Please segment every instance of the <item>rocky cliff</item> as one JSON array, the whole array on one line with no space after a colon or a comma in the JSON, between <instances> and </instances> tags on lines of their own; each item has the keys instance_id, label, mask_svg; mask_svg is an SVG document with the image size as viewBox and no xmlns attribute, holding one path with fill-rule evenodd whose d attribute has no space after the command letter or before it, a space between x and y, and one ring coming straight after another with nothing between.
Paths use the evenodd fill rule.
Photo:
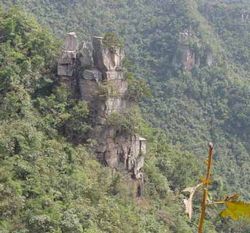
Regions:
<instances>
[{"instance_id":1,"label":"rocky cliff","mask_svg":"<svg viewBox=\"0 0 250 233\"><path fill-rule=\"evenodd\" d=\"M204 46L200 40L195 34L191 28L185 30L179 34L179 39L177 43L177 48L172 62L174 67L177 69L181 69L185 71L191 71L194 67L211 66L213 65L214 61L213 53L212 52L211 48L208 47L204 48Z\"/></svg>"},{"instance_id":2,"label":"rocky cliff","mask_svg":"<svg viewBox=\"0 0 250 233\"><path fill-rule=\"evenodd\" d=\"M93 37L91 44L83 42L79 46L75 32L72 32L67 34L61 55L58 61L58 75L60 83L66 85L70 88L72 97L87 101L90 111L90 118L92 129L87 137L96 140L95 152L98 159L104 164L114 169L124 170L130 173L132 178L138 181L138 189L142 190L140 185L143 181L143 175L142 170L144 163L144 156L146 153L146 140L138 135L122 130L117 130L117 128L107 123L108 119L114 114L122 114L130 108L134 104L126 96L128 89L128 83L124 74L124 70L122 64L125 56L123 48L117 45L104 43L103 37Z\"/></svg>"}]
</instances>

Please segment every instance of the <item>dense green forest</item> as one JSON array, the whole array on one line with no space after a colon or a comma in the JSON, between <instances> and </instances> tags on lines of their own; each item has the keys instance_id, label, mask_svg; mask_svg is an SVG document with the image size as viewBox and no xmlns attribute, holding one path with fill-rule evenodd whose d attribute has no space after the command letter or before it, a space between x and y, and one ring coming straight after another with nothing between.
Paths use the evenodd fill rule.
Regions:
<instances>
[{"instance_id":1,"label":"dense green forest","mask_svg":"<svg viewBox=\"0 0 250 233\"><path fill-rule=\"evenodd\" d=\"M146 184L144 198L139 200L135 198L132 181L125 174L115 173L98 163L87 145L74 145L68 142L66 137L62 134L60 129L68 122L87 127L86 117L88 110L84 102L70 101L66 90L55 83L55 64L60 46L59 40L54 37L47 31L39 26L31 16L14 9L7 12L1 12L0 21L1 41L0 45L1 61L1 94L0 117L1 123L0 144L1 176L0 195L1 199L0 212L0 232L37 232L173 232L192 232L192 225L188 223L181 207L181 200L173 193L171 186L179 190L193 182L198 175L197 162L191 154L175 149L169 145L161 132L150 128L146 124L140 128L150 140L151 144L146 169ZM164 173L156 166L160 163L165 166ZM176 173L179 166L183 168ZM187 166L194 169L186 170Z\"/></svg>"},{"instance_id":2,"label":"dense green forest","mask_svg":"<svg viewBox=\"0 0 250 233\"><path fill-rule=\"evenodd\" d=\"M214 141L216 148L216 159L218 180L222 176L226 186L238 191L247 198L249 197L249 146L247 141L250 130L249 121L250 107L249 98L250 92L248 82L249 69L247 63L250 55L249 42L249 20L247 20L249 9L248 4L240 1L231 3L227 1L187 1L183 0L173 1L148 1L144 0L130 1L92 1L88 0L60 1L15 1L2 1L6 7L14 3L33 13L42 23L49 26L61 39L67 31L75 31L79 33L82 39L89 40L92 35L102 35L106 32L113 31L123 37L126 44L127 55L134 63L133 71L139 76L147 80L152 90L153 98L145 100L141 105L145 117L153 126L163 128L170 141L199 156L204 156L207 141ZM183 69L180 57L187 47L192 51L199 60L190 70ZM180 35L187 32L190 34L184 46L181 42ZM211 56L212 65L207 65L207 56Z\"/></svg>"},{"instance_id":3,"label":"dense green forest","mask_svg":"<svg viewBox=\"0 0 250 233\"><path fill-rule=\"evenodd\" d=\"M0 199L0 232L184 232L195 232L197 221L189 222L183 211L181 189L197 183L201 175L203 165L201 161L206 157L207 141L213 141L216 149L214 175L214 196L222 197L227 192L237 192L249 201L250 195L250 170L248 137L250 133L250 86L248 62L250 58L250 8L247 1L148 0L110 0L106 1L94 0L63 0L59 1L43 0L1 0L3 6L0 17L0 93L1 97L0 110L1 129L0 134ZM138 200L133 196L132 185L127 182L126 175L121 173L113 174L111 170L99 164L88 145L72 145L60 131L65 123L81 124L84 129L88 127L86 120L88 110L85 103L69 101L66 91L59 88L55 81L55 66L64 33L76 30L81 39L88 40L94 35L100 35L112 31L120 35L124 40L127 55L132 62L129 70L148 82L153 96L140 102L142 114L145 120L140 127L140 131L148 140L149 151L146 158L144 199ZM216 217L218 212L212 208L210 212L205 232L249 232L249 224L243 222L237 223L225 222ZM32 16L15 9L6 10L14 4L34 15L44 27L40 27ZM185 67L183 57L188 52L192 67Z\"/></svg>"}]
</instances>

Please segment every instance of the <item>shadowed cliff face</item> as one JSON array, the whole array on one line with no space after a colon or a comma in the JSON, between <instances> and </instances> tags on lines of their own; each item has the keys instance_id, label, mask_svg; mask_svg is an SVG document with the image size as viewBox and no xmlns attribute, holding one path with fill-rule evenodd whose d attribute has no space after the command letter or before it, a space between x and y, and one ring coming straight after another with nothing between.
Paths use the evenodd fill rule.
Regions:
<instances>
[{"instance_id":1,"label":"shadowed cliff face","mask_svg":"<svg viewBox=\"0 0 250 233\"><path fill-rule=\"evenodd\" d=\"M124 74L122 63L125 55L123 48L112 44L109 46L104 45L102 37L93 37L92 44L82 43L79 47L78 44L76 34L72 32L67 34L61 55L58 61L58 74L60 83L69 87L72 93L71 96L87 102L91 111L90 118L92 130L87 137L95 140L96 144L95 149L97 157L102 163L112 168L125 170L129 172L134 179L142 181L143 179L142 169L144 164L144 156L146 153L146 140L132 132L124 130L119 130L113 125L108 124L109 118L116 114L124 114L132 108L135 104L126 98L126 94L128 89L128 84Z\"/></svg>"}]
</instances>

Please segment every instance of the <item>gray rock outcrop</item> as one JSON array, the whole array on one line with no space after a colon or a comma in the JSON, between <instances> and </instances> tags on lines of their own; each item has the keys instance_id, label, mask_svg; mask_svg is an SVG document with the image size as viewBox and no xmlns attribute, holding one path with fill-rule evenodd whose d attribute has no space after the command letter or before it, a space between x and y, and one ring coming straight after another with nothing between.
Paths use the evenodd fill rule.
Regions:
<instances>
[{"instance_id":1,"label":"gray rock outcrop","mask_svg":"<svg viewBox=\"0 0 250 233\"><path fill-rule=\"evenodd\" d=\"M77 54L78 58L80 62L80 64L83 68L88 69L92 67L93 67L94 63L93 58L93 50L92 46L88 43L83 42L79 48L79 50Z\"/></svg>"},{"instance_id":2,"label":"gray rock outcrop","mask_svg":"<svg viewBox=\"0 0 250 233\"><path fill-rule=\"evenodd\" d=\"M104 46L102 37L93 37L93 53L94 63L97 68L104 72L107 71L113 71L120 70L122 66L122 60L124 59L125 55L124 51L122 48L116 47L108 48Z\"/></svg>"},{"instance_id":3,"label":"gray rock outcrop","mask_svg":"<svg viewBox=\"0 0 250 233\"><path fill-rule=\"evenodd\" d=\"M202 44L197 37L193 33L191 28L189 28L180 33L180 37L177 46L177 50L172 62L174 66L178 69L182 69L186 71L191 71L194 67L207 66L212 66L214 62L213 58L213 54L211 49L202 47ZM193 44L195 40L196 42L195 46L190 46L190 45L191 40ZM196 47L195 49L193 48Z\"/></svg>"},{"instance_id":4,"label":"gray rock outcrop","mask_svg":"<svg viewBox=\"0 0 250 233\"><path fill-rule=\"evenodd\" d=\"M123 71L122 64L125 55L123 48L115 46L107 47L104 45L102 37L94 37L91 45L83 42L79 47L75 33L68 33L65 40L62 53L58 62L58 74L60 82L73 86L74 87L70 89L74 92L80 92L74 95L87 102L90 107L92 130L88 136L96 141L95 151L98 159L103 163L114 169L122 169L130 173L132 178L136 180L140 180L140 185L143 180L143 173L144 157L146 153L146 140L138 135L126 132L119 132L112 126L107 124L108 117L114 114L121 114L127 110L132 104L127 100L126 95L128 88L128 84Z\"/></svg>"},{"instance_id":5,"label":"gray rock outcrop","mask_svg":"<svg viewBox=\"0 0 250 233\"><path fill-rule=\"evenodd\" d=\"M58 75L61 76L72 77L73 75L74 65L75 63L78 46L77 37L75 33L73 32L69 33L68 33L65 39L64 45L63 46L63 50L58 62Z\"/></svg>"}]
</instances>

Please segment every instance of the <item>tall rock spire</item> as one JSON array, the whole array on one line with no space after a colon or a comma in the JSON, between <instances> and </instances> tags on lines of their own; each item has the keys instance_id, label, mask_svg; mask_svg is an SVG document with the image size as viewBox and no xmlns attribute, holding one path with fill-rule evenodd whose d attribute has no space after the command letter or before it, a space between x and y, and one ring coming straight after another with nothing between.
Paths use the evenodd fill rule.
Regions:
<instances>
[{"instance_id":1,"label":"tall rock spire","mask_svg":"<svg viewBox=\"0 0 250 233\"><path fill-rule=\"evenodd\" d=\"M93 37L92 45L84 43L78 48L77 38L75 33L69 33L66 38L62 53L58 63L58 75L62 82L66 81L73 87L72 91L79 92L77 96L88 103L90 110L92 129L93 129L88 137L96 141L95 151L98 159L104 164L112 168L125 170L130 173L132 178L139 181L140 185L143 180L143 175L142 171L144 163L144 156L146 153L146 140L138 135L124 131L119 131L113 126L107 123L109 118L114 114L123 114L134 104L127 97L128 83L124 74L122 63L125 56L124 49L117 45L104 43L104 38L100 37ZM141 185L138 189L141 190Z\"/></svg>"}]
</instances>

